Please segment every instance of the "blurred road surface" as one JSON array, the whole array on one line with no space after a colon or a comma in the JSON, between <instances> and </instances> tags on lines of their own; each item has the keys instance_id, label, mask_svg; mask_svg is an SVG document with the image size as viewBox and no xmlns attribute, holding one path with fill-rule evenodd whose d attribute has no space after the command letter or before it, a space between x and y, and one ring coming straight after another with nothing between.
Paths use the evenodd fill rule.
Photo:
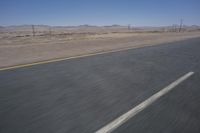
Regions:
<instances>
[{"instance_id":1,"label":"blurred road surface","mask_svg":"<svg viewBox=\"0 0 200 133\"><path fill-rule=\"evenodd\" d=\"M112 132L116 133L179 133L200 133L200 38L196 38L183 41L175 42L167 44L129 50L93 56L62 61L3 71L0 71L0 133L93 133L100 129L115 119L147 99L154 94L159 91L185 74L191 71L196 73L174 89L162 97Z\"/></svg>"}]
</instances>

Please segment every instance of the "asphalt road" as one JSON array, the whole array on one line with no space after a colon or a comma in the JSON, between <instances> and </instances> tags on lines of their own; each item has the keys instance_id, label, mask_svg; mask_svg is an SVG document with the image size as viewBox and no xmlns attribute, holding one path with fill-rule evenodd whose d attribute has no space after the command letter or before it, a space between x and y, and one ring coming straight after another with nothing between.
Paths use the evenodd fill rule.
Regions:
<instances>
[{"instance_id":1,"label":"asphalt road","mask_svg":"<svg viewBox=\"0 0 200 133\"><path fill-rule=\"evenodd\" d=\"M200 38L196 38L167 44L128 50L124 51L93 56L62 61L3 71L0 71L0 133L91 133L98 130L139 104L183 75L191 71L196 73L173 90L162 97L112 132L121 133L188 133L200 133Z\"/></svg>"}]
</instances>

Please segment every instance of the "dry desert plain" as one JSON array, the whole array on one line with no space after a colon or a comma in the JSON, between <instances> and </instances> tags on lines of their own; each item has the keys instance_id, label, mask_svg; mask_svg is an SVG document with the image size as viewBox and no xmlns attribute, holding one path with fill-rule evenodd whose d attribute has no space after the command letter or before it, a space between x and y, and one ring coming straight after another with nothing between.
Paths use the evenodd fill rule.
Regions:
<instances>
[{"instance_id":1,"label":"dry desert plain","mask_svg":"<svg viewBox=\"0 0 200 133\"><path fill-rule=\"evenodd\" d=\"M114 31L105 32L106 30L87 32L81 29L81 32L74 32L70 31L70 33L58 34L54 34L40 35L42 34L32 36L30 31L28 35L20 35L24 32L15 32L14 35L10 35L8 31L7 33L2 32L0 36L0 68L4 68L12 66L25 64L49 60L62 58L71 57L79 55L84 55L94 53L124 49L129 48L135 48L154 45L170 42L182 40L191 38L200 37L200 31L187 32L189 31L181 32L132 32L128 32L124 30L118 31L112 32Z\"/></svg>"}]
</instances>

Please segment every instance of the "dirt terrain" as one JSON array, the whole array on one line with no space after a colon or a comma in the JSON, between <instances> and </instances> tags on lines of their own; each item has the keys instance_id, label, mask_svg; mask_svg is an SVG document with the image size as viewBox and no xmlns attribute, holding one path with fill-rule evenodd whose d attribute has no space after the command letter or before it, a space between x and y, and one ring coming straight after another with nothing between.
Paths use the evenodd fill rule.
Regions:
<instances>
[{"instance_id":1,"label":"dirt terrain","mask_svg":"<svg viewBox=\"0 0 200 133\"><path fill-rule=\"evenodd\" d=\"M94 34L90 33L78 33L74 34L70 33L57 35L49 35L43 36L39 35L35 36L16 36L12 37L8 36L2 36L0 39L0 68L17 65L31 63L41 61L54 59L59 58L69 57L79 55L83 55L91 53L95 53L105 51L115 50L127 48L131 48L149 46L163 43L187 39L189 38L200 37L200 32L184 32L180 33L174 32L166 32L144 33L122 32L112 32L108 33L98 33Z\"/></svg>"}]
</instances>

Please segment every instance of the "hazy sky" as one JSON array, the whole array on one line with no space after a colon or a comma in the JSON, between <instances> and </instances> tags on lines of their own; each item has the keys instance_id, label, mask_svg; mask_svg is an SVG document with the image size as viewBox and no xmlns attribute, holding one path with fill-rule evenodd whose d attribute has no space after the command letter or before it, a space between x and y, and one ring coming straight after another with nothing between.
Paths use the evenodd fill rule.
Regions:
<instances>
[{"instance_id":1,"label":"hazy sky","mask_svg":"<svg viewBox=\"0 0 200 133\"><path fill-rule=\"evenodd\" d=\"M200 25L200 0L0 0L0 25L10 25L33 24L56 25L79 25L83 24L98 25L107 25L118 24L125 25L130 24L134 26L157 26L170 25L178 23L182 17L184 20L184 24L192 25L193 24Z\"/></svg>"}]
</instances>

